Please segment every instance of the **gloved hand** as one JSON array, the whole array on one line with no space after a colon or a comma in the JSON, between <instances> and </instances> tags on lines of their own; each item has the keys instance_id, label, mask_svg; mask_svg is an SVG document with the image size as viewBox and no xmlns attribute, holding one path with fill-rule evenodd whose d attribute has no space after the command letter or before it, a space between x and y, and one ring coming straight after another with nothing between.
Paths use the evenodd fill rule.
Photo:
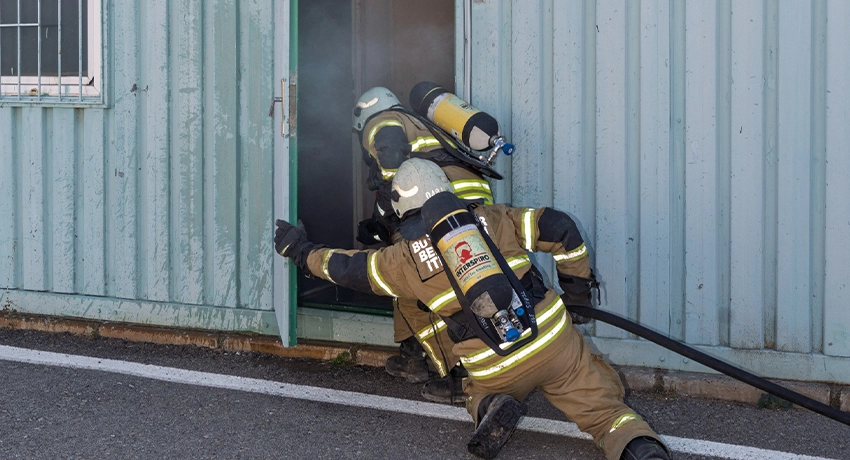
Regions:
<instances>
[{"instance_id":1,"label":"gloved hand","mask_svg":"<svg viewBox=\"0 0 850 460\"><path fill-rule=\"evenodd\" d=\"M592 320L569 311L569 306L574 305L594 308L592 300L592 291L594 288L598 291L599 283L591 270L590 278L584 278L570 275L558 274L559 285L564 292L561 297L566 306L574 324L586 324Z\"/></svg>"},{"instance_id":2,"label":"gloved hand","mask_svg":"<svg viewBox=\"0 0 850 460\"><path fill-rule=\"evenodd\" d=\"M375 218L373 217L361 221L358 225L358 233L356 239L365 245L373 245L383 242L389 244L390 240L390 231Z\"/></svg>"},{"instance_id":3,"label":"gloved hand","mask_svg":"<svg viewBox=\"0 0 850 460\"><path fill-rule=\"evenodd\" d=\"M307 258L311 250L321 247L321 246L313 243L308 240L306 232L303 225L299 219L297 227L283 220L277 219L275 235L274 239L276 251L283 256L292 259L297 266L303 270L309 272L306 266Z\"/></svg>"}]
</instances>

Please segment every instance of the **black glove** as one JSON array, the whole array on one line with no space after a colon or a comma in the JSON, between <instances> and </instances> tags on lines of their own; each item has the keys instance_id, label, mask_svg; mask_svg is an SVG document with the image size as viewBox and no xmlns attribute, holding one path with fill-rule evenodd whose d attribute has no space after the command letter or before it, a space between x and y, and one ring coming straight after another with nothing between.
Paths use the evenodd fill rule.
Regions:
<instances>
[{"instance_id":1,"label":"black glove","mask_svg":"<svg viewBox=\"0 0 850 460\"><path fill-rule=\"evenodd\" d=\"M359 222L358 227L358 233L356 239L365 245L373 245L383 242L389 244L390 240L390 235L389 230L374 217Z\"/></svg>"},{"instance_id":2,"label":"black glove","mask_svg":"<svg viewBox=\"0 0 850 460\"><path fill-rule=\"evenodd\" d=\"M276 251L283 256L292 259L295 264L303 270L309 272L306 266L307 258L311 250L321 247L321 246L313 243L308 240L306 232L300 220L297 227L283 220L277 219L275 235L274 239Z\"/></svg>"},{"instance_id":3,"label":"black glove","mask_svg":"<svg viewBox=\"0 0 850 460\"><path fill-rule=\"evenodd\" d=\"M599 283L591 270L590 278L584 278L570 275L560 274L558 276L559 285L564 292L561 297L566 306L574 324L586 324L592 320L574 313L569 310L569 306L573 305L594 308L592 300L592 290L596 288L598 293Z\"/></svg>"}]
</instances>

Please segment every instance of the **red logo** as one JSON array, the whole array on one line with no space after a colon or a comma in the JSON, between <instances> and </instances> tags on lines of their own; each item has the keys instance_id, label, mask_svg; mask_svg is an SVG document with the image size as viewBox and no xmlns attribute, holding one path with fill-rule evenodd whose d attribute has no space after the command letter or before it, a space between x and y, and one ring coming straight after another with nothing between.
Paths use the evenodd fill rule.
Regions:
<instances>
[{"instance_id":1,"label":"red logo","mask_svg":"<svg viewBox=\"0 0 850 460\"><path fill-rule=\"evenodd\" d=\"M455 246L454 250L459 259L460 264L462 264L469 260L472 256L471 249L470 245L464 241L462 241Z\"/></svg>"}]
</instances>

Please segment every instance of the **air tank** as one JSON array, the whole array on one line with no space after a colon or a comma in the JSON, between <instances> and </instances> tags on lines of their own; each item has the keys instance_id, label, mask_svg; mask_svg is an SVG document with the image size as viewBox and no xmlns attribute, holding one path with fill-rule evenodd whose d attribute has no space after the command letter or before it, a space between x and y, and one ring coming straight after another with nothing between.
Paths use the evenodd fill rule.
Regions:
<instances>
[{"instance_id":1,"label":"air tank","mask_svg":"<svg viewBox=\"0 0 850 460\"><path fill-rule=\"evenodd\" d=\"M497 146L505 153L509 155L513 152L513 146L504 142L499 132L500 128L496 119L487 113L478 109L444 88L432 82L424 81L414 86L410 94L410 103L413 110L418 114L426 118L467 146L476 151L484 151Z\"/></svg>"}]
</instances>

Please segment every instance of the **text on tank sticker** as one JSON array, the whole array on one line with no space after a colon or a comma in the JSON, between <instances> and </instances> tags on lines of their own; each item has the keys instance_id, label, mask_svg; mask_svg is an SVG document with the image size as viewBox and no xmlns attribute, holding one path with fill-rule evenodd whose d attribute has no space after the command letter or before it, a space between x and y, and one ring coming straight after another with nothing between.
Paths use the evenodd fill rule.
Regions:
<instances>
[{"instance_id":1,"label":"text on tank sticker","mask_svg":"<svg viewBox=\"0 0 850 460\"><path fill-rule=\"evenodd\" d=\"M482 238L476 226L472 225L464 225L446 234L437 244L446 262L453 271L454 276L463 292L467 292L470 287L482 279L501 272L485 242Z\"/></svg>"}]
</instances>

